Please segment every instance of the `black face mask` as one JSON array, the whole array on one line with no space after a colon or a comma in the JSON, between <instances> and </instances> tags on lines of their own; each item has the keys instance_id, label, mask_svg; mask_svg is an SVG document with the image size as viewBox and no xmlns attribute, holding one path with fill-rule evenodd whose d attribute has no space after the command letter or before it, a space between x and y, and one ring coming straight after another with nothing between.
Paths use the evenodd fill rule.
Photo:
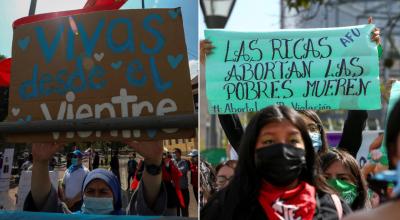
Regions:
<instances>
[{"instance_id":1,"label":"black face mask","mask_svg":"<svg viewBox=\"0 0 400 220\"><path fill-rule=\"evenodd\" d=\"M273 185L282 187L287 186L298 178L301 172L305 167L306 163L305 158L305 150L293 146L293 145L280 143L267 146L256 150L256 154L255 163L258 174L262 176L262 178Z\"/></svg>"}]
</instances>

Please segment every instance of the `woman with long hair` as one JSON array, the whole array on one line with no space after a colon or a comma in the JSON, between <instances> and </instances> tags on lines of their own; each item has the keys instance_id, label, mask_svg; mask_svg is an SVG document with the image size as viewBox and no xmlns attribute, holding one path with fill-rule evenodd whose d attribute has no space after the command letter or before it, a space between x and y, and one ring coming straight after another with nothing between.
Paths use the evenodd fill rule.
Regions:
<instances>
[{"instance_id":1,"label":"woman with long hair","mask_svg":"<svg viewBox=\"0 0 400 220\"><path fill-rule=\"evenodd\" d=\"M358 163L355 158L348 153L344 151L337 149L331 149L330 151L320 156L322 169L324 173L325 177L330 185L337 191L343 200L351 207L353 211L360 210L366 208L371 208L368 202L368 190L366 181L363 176L360 169Z\"/></svg>"},{"instance_id":2,"label":"woman with long hair","mask_svg":"<svg viewBox=\"0 0 400 220\"><path fill-rule=\"evenodd\" d=\"M342 202L319 173L318 165L316 165L314 149L305 123L298 112L285 106L270 106L260 111L251 119L241 140L238 164L236 168L235 175L228 186L214 195L202 210L200 215L201 219L312 219L336 219L352 211L346 204Z\"/></svg>"}]
</instances>

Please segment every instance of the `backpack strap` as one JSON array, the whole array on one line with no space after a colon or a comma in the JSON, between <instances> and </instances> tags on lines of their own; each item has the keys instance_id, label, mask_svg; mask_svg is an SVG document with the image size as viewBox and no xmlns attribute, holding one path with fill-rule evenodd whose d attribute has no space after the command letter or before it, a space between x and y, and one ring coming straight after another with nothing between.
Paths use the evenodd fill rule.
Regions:
<instances>
[{"instance_id":1,"label":"backpack strap","mask_svg":"<svg viewBox=\"0 0 400 220\"><path fill-rule=\"evenodd\" d=\"M334 194L330 194L336 208L338 215L338 219L341 220L343 217L343 208L340 200L338 196L339 195Z\"/></svg>"}]
</instances>

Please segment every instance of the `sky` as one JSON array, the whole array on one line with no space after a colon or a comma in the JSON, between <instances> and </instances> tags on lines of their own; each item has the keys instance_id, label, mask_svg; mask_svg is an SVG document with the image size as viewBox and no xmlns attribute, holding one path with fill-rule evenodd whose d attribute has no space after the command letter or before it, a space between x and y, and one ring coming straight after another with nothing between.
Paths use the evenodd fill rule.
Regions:
<instances>
[{"instance_id":1,"label":"sky","mask_svg":"<svg viewBox=\"0 0 400 220\"><path fill-rule=\"evenodd\" d=\"M145 8L169 8L182 7L182 11L184 20L185 36L187 43L188 52L190 60L197 60L198 52L198 9L197 0L145 0ZM0 0L0 13L2 17L0 20L0 53L7 57L11 57L12 39L13 32L12 27L13 21L19 18L27 16L29 11L30 0L12 0L10 1ZM83 7L86 1L87 0L37 0L36 14L60 11L79 9ZM130 0L121 8L124 9L141 8L141 0Z\"/></svg>"},{"instance_id":2,"label":"sky","mask_svg":"<svg viewBox=\"0 0 400 220\"><path fill-rule=\"evenodd\" d=\"M237 0L230 18L226 26L227 29L242 30L240 29L253 30L268 30L279 29L279 15L280 9L279 0ZM198 39L204 39L204 31L205 27L203 15L197 0L145 0L145 8L167 8L182 7L184 21L185 35L190 63L189 62L190 71L192 78L198 74L197 60L198 58ZM0 54L4 54L7 58L11 56L12 38L12 25L13 21L19 18L27 16L29 11L30 0L14 0L10 1L0 0L0 14L3 16L0 20ZM36 14L60 11L79 9L85 4L86 0L37 0ZM129 0L121 9L141 8L141 0Z\"/></svg>"},{"instance_id":3,"label":"sky","mask_svg":"<svg viewBox=\"0 0 400 220\"><path fill-rule=\"evenodd\" d=\"M280 0L237 0L231 15L229 19L225 28L233 30L251 30L255 31L260 30L266 31L267 30L275 30L280 28L279 18L280 16ZM199 39L204 39L204 30L206 27L204 21L203 14L199 12Z\"/></svg>"}]
</instances>

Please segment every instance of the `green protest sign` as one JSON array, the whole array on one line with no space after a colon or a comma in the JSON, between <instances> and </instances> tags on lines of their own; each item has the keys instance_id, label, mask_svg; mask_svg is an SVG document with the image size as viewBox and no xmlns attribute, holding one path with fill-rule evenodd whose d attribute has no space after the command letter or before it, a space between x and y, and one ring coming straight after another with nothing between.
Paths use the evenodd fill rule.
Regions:
<instances>
[{"instance_id":1,"label":"green protest sign","mask_svg":"<svg viewBox=\"0 0 400 220\"><path fill-rule=\"evenodd\" d=\"M377 46L370 38L374 25L362 25L349 27L312 29L281 30L270 32L240 32L221 30L205 30L205 36L215 47L212 53L206 59L206 91L208 99L208 109L211 114L227 114L257 111L266 106L276 104L289 106L298 109L326 110L331 109L362 109L369 110L381 108L379 81L379 68Z\"/></svg>"},{"instance_id":2,"label":"green protest sign","mask_svg":"<svg viewBox=\"0 0 400 220\"><path fill-rule=\"evenodd\" d=\"M390 96L388 104L386 119L386 124L389 117L390 113L394 107L398 100L399 102L400 98L400 81L397 81L392 84L392 86ZM389 164L388 156L387 154L386 141L386 137L384 137L383 142L381 148L382 156L380 160L380 164L388 166Z\"/></svg>"}]
</instances>

